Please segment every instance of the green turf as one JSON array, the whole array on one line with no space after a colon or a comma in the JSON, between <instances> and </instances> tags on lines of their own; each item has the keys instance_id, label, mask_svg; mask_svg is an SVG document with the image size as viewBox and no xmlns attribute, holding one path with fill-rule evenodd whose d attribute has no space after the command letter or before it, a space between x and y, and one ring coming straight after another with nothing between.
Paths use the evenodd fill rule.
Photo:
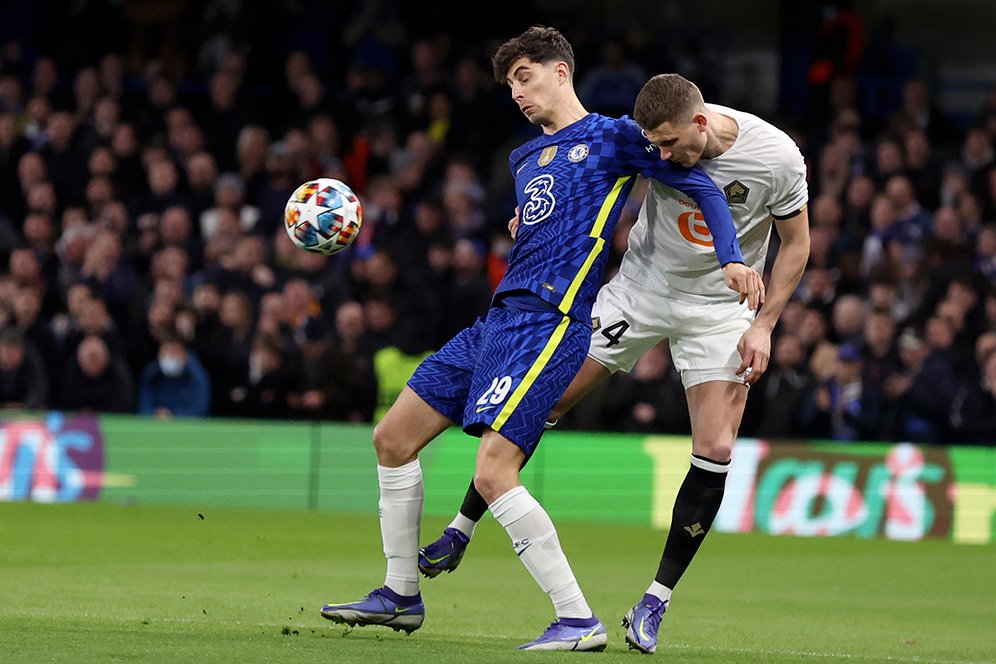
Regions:
<instances>
[{"instance_id":1,"label":"green turf","mask_svg":"<svg viewBox=\"0 0 996 664\"><path fill-rule=\"evenodd\" d=\"M317 612L323 601L355 599L382 582L384 567L376 518L321 513L215 509L202 513L190 508L79 504L60 506L0 503L0 662L239 662L319 662L410 663L561 661L583 658L606 662L643 660L625 647L619 618L642 593L654 573L664 534L644 528L559 523L560 537L590 603L609 629L610 643L605 654L518 653L514 647L537 636L553 617L551 607L512 552L505 535L490 518L482 524L460 571L422 584L428 614L424 627L410 637L374 626L347 632L326 622ZM664 622L663 638L654 662L996 662L996 551L993 547L839 539L804 539L713 534L683 580ZM427 520L423 540L435 535L445 521Z\"/></svg>"}]
</instances>

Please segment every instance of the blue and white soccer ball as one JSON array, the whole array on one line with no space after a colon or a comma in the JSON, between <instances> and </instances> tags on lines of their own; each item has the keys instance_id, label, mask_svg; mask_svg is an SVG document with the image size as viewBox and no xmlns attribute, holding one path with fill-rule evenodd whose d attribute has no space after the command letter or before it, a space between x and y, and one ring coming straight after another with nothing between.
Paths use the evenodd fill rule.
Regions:
<instances>
[{"instance_id":1,"label":"blue and white soccer ball","mask_svg":"<svg viewBox=\"0 0 996 664\"><path fill-rule=\"evenodd\" d=\"M343 250L354 241L362 225L362 206L359 199L348 185L339 180L331 178L319 178L300 185L289 197L285 210L285 228L292 242L298 247L306 251L330 256Z\"/></svg>"}]
</instances>

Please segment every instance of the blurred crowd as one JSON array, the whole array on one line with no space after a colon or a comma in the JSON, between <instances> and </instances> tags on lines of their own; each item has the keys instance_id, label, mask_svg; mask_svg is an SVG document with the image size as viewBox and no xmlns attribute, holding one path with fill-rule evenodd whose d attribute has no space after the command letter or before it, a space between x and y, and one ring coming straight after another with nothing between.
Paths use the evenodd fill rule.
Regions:
<instances>
[{"instance_id":1,"label":"blurred crowd","mask_svg":"<svg viewBox=\"0 0 996 664\"><path fill-rule=\"evenodd\" d=\"M314 20L311 2L83 2L46 15L47 3L0 3L0 340L0 407L173 415L373 421L389 406L418 362L486 310L512 244L505 226L515 206L508 151L535 134L490 73L489 56L498 42L526 27L491 21L475 36L431 29L434 17L407 14L405 2L344 3L337 26ZM996 93L968 122L944 115L926 78L905 77L895 102L868 108L859 67L813 82L809 115L768 117L796 137L810 168L812 255L805 274L774 335L770 370L751 391L741 434L778 438L990 443L996 439ZM709 101L742 105L745 101L717 98L701 61L622 32L597 40L562 27L578 50L577 86L589 110L625 114L648 75L674 69L698 79ZM638 432L688 432L688 417L680 381L663 346L648 351L630 374L617 374L566 417L562 426ZM283 205L298 184L319 176L342 178L364 200L363 229L352 247L330 259L294 248L283 227ZM618 266L644 189L637 187L612 241L609 273ZM83 46L71 31L92 35Z\"/></svg>"}]
</instances>

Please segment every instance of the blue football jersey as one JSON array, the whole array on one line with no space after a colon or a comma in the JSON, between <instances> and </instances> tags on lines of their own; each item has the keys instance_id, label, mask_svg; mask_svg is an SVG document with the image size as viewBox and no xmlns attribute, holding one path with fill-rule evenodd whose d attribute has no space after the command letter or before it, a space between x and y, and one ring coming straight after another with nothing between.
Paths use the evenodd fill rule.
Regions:
<instances>
[{"instance_id":1,"label":"blue football jersey","mask_svg":"<svg viewBox=\"0 0 996 664\"><path fill-rule=\"evenodd\" d=\"M659 150L643 136L640 127L629 117L616 119L593 113L551 135L544 134L513 150L508 161L514 178L519 212L519 225L515 242L508 257L508 269L495 294L522 289L533 292L575 320L589 321L593 303L601 284L608 253L606 247L638 175L655 179L687 195L699 205L713 236L720 263L743 261L726 198L714 183L698 166L691 169L660 159Z\"/></svg>"}]
</instances>

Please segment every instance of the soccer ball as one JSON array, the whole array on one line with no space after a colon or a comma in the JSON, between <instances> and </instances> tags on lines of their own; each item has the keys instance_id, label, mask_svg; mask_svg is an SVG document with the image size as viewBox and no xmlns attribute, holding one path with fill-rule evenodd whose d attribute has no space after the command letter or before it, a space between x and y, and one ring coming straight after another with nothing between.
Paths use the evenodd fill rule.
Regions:
<instances>
[{"instance_id":1,"label":"soccer ball","mask_svg":"<svg viewBox=\"0 0 996 664\"><path fill-rule=\"evenodd\" d=\"M354 241L362 225L362 204L351 188L340 180L329 178L319 178L300 185L289 197L285 210L285 228L292 242L298 247L306 251L330 256L343 250Z\"/></svg>"}]
</instances>

